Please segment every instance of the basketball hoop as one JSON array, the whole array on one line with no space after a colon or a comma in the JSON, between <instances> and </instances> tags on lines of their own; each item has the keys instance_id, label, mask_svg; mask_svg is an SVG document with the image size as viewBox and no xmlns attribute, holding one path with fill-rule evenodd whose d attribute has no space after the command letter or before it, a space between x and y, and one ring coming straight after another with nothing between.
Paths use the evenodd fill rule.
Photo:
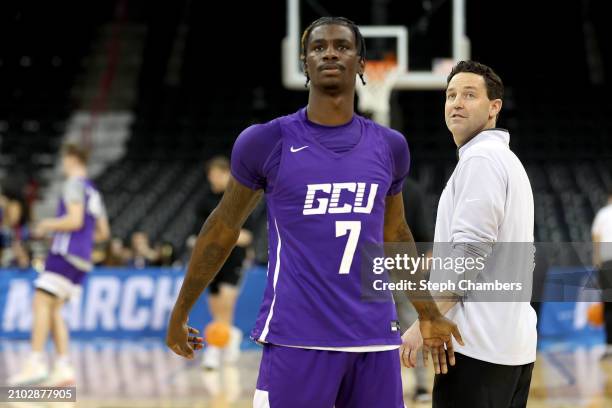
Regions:
<instances>
[{"instance_id":1,"label":"basketball hoop","mask_svg":"<svg viewBox=\"0 0 612 408\"><path fill-rule=\"evenodd\" d=\"M364 112L371 112L373 120L385 126L390 126L390 96L396 80L400 73L397 63L394 58L388 58L381 60L367 61L365 69L365 86L358 81L357 91L359 96L359 109Z\"/></svg>"}]
</instances>

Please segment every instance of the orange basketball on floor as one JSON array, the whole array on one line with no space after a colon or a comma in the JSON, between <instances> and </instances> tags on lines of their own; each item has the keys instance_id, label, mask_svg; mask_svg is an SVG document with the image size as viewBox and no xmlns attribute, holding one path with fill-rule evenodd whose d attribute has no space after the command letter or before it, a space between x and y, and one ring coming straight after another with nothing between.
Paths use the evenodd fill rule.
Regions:
<instances>
[{"instance_id":1,"label":"orange basketball on floor","mask_svg":"<svg viewBox=\"0 0 612 408\"><path fill-rule=\"evenodd\" d=\"M230 327L228 324L221 322L214 322L214 321L206 326L205 331L205 341L210 345L218 347L225 347L229 343L230 337Z\"/></svg>"},{"instance_id":2,"label":"orange basketball on floor","mask_svg":"<svg viewBox=\"0 0 612 408\"><path fill-rule=\"evenodd\" d=\"M602 326L604 323L604 316L603 303L597 303L590 306L587 311L587 319L589 323L594 326Z\"/></svg>"}]
</instances>

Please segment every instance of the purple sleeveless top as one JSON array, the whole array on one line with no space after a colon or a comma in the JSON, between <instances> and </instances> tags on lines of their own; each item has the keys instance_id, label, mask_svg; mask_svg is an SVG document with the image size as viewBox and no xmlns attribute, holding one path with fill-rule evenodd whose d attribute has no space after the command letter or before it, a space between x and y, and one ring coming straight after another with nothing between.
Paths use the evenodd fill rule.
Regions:
<instances>
[{"instance_id":1,"label":"purple sleeveless top","mask_svg":"<svg viewBox=\"0 0 612 408\"><path fill-rule=\"evenodd\" d=\"M253 126L244 131L236 141L232 154L232 174L239 182L252 189L265 188L268 209L269 251L268 281L258 318L251 334L253 339L281 345L313 347L344 347L400 344L400 333L395 328L396 312L390 293L387 301L368 302L361 300L360 247L366 243L382 243L386 195L400 194L409 166L409 150L403 135L357 115L347 124L340 126L321 126L308 121L305 108L296 113L276 119L266 124Z\"/></svg>"}]
</instances>

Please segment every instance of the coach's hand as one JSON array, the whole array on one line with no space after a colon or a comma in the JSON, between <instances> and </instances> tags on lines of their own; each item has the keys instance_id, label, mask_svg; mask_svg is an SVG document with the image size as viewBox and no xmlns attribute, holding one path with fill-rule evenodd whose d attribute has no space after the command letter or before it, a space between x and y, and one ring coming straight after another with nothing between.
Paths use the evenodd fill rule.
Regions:
<instances>
[{"instance_id":1,"label":"coach's hand","mask_svg":"<svg viewBox=\"0 0 612 408\"><path fill-rule=\"evenodd\" d=\"M435 374L448 373L447 358L448 355L448 362L451 366L455 364L454 348L453 349L452 336L456 339L459 344L464 345L459 329L455 323L441 315L430 320L419 320L420 332L423 339L423 359L425 364L427 364L428 358L428 354L431 353Z\"/></svg>"},{"instance_id":2,"label":"coach's hand","mask_svg":"<svg viewBox=\"0 0 612 408\"><path fill-rule=\"evenodd\" d=\"M203 337L196 337L195 335L199 334L199 331L182 322L176 322L171 319L168 328L166 340L166 345L175 353L189 359L194 359L194 350L199 350L203 348Z\"/></svg>"},{"instance_id":3,"label":"coach's hand","mask_svg":"<svg viewBox=\"0 0 612 408\"><path fill-rule=\"evenodd\" d=\"M417 354L419 350L423 345L423 339L420 332L418 321L417 321L402 335L402 344L400 347L400 357L404 365L408 368L415 368L417 365Z\"/></svg>"}]
</instances>

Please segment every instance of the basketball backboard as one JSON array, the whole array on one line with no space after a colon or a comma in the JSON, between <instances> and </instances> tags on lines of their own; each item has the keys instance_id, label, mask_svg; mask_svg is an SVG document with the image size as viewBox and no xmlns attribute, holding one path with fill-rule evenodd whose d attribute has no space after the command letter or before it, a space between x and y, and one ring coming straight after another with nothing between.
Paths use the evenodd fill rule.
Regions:
<instances>
[{"instance_id":1,"label":"basketball backboard","mask_svg":"<svg viewBox=\"0 0 612 408\"><path fill-rule=\"evenodd\" d=\"M407 25L369 25L359 26L366 41L378 38L384 38L391 39L395 44L394 52L398 69L398 73L393 80L393 89L415 90L442 89L446 86L446 77L451 66L458 61L468 59L470 55L469 41L465 34L465 0L452 0L451 16L449 20L451 25L451 55L443 55L436 61L432 61L432 68L428 70L412 70L410 66L409 53L409 29ZM304 90L304 74L299 60L300 52L300 37L305 27L301 10L303 0L287 0L287 33L282 45L282 78L284 86L289 89L298 90ZM368 55L368 59L373 59Z\"/></svg>"}]
</instances>

